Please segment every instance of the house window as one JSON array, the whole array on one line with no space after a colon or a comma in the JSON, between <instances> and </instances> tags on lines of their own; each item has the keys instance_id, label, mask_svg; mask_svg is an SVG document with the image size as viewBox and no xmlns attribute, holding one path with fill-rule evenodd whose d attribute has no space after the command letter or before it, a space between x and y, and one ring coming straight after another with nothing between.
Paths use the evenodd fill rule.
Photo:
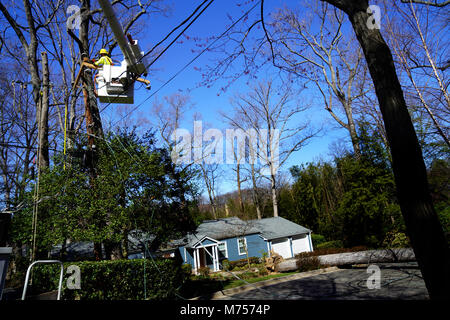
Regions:
<instances>
[{"instance_id":1,"label":"house window","mask_svg":"<svg viewBox=\"0 0 450 320\"><path fill-rule=\"evenodd\" d=\"M246 254L246 247L247 249L246 239L244 238L238 238L238 247L239 255L242 255Z\"/></svg>"},{"instance_id":2,"label":"house window","mask_svg":"<svg viewBox=\"0 0 450 320\"><path fill-rule=\"evenodd\" d=\"M226 243L225 242L222 242L218 243L218 250L220 253L220 255L226 258L228 258L227 249Z\"/></svg>"}]
</instances>

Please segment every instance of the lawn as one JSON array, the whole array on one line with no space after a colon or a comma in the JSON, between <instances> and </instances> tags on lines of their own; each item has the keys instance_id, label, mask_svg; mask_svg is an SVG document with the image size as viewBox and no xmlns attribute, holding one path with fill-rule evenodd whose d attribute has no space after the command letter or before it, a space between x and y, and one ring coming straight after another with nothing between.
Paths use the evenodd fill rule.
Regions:
<instances>
[{"instance_id":1,"label":"lawn","mask_svg":"<svg viewBox=\"0 0 450 320\"><path fill-rule=\"evenodd\" d=\"M232 288L237 287L251 283L254 283L271 279L276 278L287 276L294 274L299 273L299 271L293 271L295 272L277 273L276 273L264 276L254 278L250 278L245 280L239 280L237 279L230 282L226 285L224 286L224 290Z\"/></svg>"}]
</instances>

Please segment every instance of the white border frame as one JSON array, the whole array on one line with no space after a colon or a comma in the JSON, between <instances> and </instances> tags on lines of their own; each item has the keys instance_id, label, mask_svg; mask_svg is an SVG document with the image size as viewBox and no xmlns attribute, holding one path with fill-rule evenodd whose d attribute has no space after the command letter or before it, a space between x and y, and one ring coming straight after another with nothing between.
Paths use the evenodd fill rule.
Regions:
<instances>
[{"instance_id":1,"label":"white border frame","mask_svg":"<svg viewBox=\"0 0 450 320\"><path fill-rule=\"evenodd\" d=\"M227 243L226 241L222 241L217 243L217 249L219 253L221 251L218 248L220 244L224 244L225 246L225 258L228 259L228 248Z\"/></svg>"},{"instance_id":2,"label":"white border frame","mask_svg":"<svg viewBox=\"0 0 450 320\"><path fill-rule=\"evenodd\" d=\"M237 240L238 251L238 255L246 255L246 254L245 250L242 254L241 252L239 244L239 240L243 239L244 241L245 248L246 248L248 252L247 240L245 236L243 237L238 237Z\"/></svg>"}]
</instances>

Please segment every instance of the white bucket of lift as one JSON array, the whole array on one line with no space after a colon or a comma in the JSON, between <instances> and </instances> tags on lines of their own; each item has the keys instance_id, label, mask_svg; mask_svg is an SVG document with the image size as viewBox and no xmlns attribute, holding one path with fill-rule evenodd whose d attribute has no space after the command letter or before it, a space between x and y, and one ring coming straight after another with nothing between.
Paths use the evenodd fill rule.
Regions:
<instances>
[{"instance_id":1,"label":"white bucket of lift","mask_svg":"<svg viewBox=\"0 0 450 320\"><path fill-rule=\"evenodd\" d=\"M134 82L127 71L127 66L124 60L120 66L105 65L99 70L96 78L97 86L98 86L97 91L99 101L103 103L111 103L134 104Z\"/></svg>"}]
</instances>

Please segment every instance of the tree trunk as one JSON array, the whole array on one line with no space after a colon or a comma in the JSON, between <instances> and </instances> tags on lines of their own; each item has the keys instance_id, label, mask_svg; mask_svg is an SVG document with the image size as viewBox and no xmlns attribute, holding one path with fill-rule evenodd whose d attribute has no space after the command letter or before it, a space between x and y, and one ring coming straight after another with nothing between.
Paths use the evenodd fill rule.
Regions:
<instances>
[{"instance_id":1,"label":"tree trunk","mask_svg":"<svg viewBox=\"0 0 450 320\"><path fill-rule=\"evenodd\" d=\"M85 105L86 119L86 124L88 139L89 150L91 154L90 172L91 176L91 185L95 187L94 181L97 175L96 166L98 153L95 143L95 137L103 138L103 134L102 125L96 97L94 91L94 84L91 70L86 68L83 74L82 80L83 82L83 96ZM87 58L90 51L89 40L89 25L91 17L90 14L90 0L83 0L80 12L81 18L78 43L80 52L82 58ZM96 260L102 260L102 255L101 242L94 242L94 255ZM102 218L97 221L97 228L102 229L107 223ZM107 249L105 244L105 251Z\"/></svg>"},{"instance_id":2,"label":"tree trunk","mask_svg":"<svg viewBox=\"0 0 450 320\"><path fill-rule=\"evenodd\" d=\"M121 242L105 241L104 242L106 259L112 260L116 260L123 259L122 245Z\"/></svg>"},{"instance_id":3,"label":"tree trunk","mask_svg":"<svg viewBox=\"0 0 450 320\"><path fill-rule=\"evenodd\" d=\"M354 122L351 104L347 102L343 102L342 104L343 104L345 111L347 119L348 125L348 130L351 138L351 142L353 147L354 152L357 158L360 158L361 154L361 152L358 138L357 133L356 127Z\"/></svg>"},{"instance_id":4,"label":"tree trunk","mask_svg":"<svg viewBox=\"0 0 450 320\"><path fill-rule=\"evenodd\" d=\"M121 243L122 253L123 259L128 259L129 253L128 233L128 232L129 231L124 231L124 238Z\"/></svg>"},{"instance_id":5,"label":"tree trunk","mask_svg":"<svg viewBox=\"0 0 450 320\"><path fill-rule=\"evenodd\" d=\"M262 219L261 209L260 207L260 203L258 195L257 188L255 173L254 163L251 163L251 170L252 186L252 190L253 200L256 208L257 218L258 219Z\"/></svg>"},{"instance_id":6,"label":"tree trunk","mask_svg":"<svg viewBox=\"0 0 450 320\"><path fill-rule=\"evenodd\" d=\"M373 18L367 13L368 5L367 0L353 1L346 0L338 1L327 0L330 4L334 5L347 13L366 58L370 73L373 80L384 122L393 160L393 170L395 178L398 199L415 255L422 273L430 298L446 299L450 298L450 251L443 230L433 206L428 188L426 170L420 146L404 99L402 90L396 73L392 55L379 30L375 28L369 29L366 23Z\"/></svg>"},{"instance_id":7,"label":"tree trunk","mask_svg":"<svg viewBox=\"0 0 450 320\"><path fill-rule=\"evenodd\" d=\"M373 250L333 254L318 256L316 257L321 265L326 266L336 266L360 264L383 263L408 262L416 261L413 250L409 248L401 248L397 249ZM297 270L302 259L290 259L278 263L275 268L277 272L288 272ZM303 258L308 260L308 257Z\"/></svg>"},{"instance_id":8,"label":"tree trunk","mask_svg":"<svg viewBox=\"0 0 450 320\"><path fill-rule=\"evenodd\" d=\"M276 184L275 175L273 172L271 175L271 188L273 207L273 215L274 217L278 217L278 202L276 190ZM272 168L271 169L272 171Z\"/></svg>"},{"instance_id":9,"label":"tree trunk","mask_svg":"<svg viewBox=\"0 0 450 320\"><path fill-rule=\"evenodd\" d=\"M98 261L102 260L103 258L102 250L102 246L101 242L94 242L94 249L93 251L95 260Z\"/></svg>"},{"instance_id":10,"label":"tree trunk","mask_svg":"<svg viewBox=\"0 0 450 320\"><path fill-rule=\"evenodd\" d=\"M49 88L50 84L49 77L48 61L48 57L46 52L41 52L42 62L42 83L43 87L41 93L40 106L40 110L38 110L38 120L38 129L39 153L38 158L39 162L38 164L39 172L42 172L42 170L49 167L49 142L48 138L49 130L48 126L49 104Z\"/></svg>"},{"instance_id":11,"label":"tree trunk","mask_svg":"<svg viewBox=\"0 0 450 320\"><path fill-rule=\"evenodd\" d=\"M240 171L240 165L238 162L236 170L237 177L238 198L239 206L241 213L244 213L244 206L242 196L241 184Z\"/></svg>"}]
</instances>

